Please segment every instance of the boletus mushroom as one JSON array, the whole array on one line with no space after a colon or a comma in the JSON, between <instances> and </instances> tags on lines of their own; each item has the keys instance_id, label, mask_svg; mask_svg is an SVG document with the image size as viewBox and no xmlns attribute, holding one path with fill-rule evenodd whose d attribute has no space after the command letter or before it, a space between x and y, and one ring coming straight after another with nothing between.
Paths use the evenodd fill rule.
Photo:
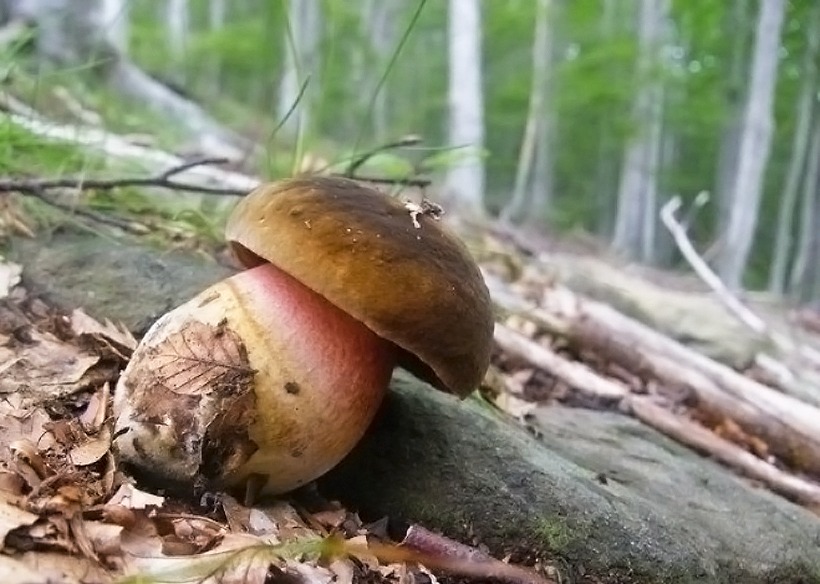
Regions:
<instances>
[{"instance_id":1,"label":"boletus mushroom","mask_svg":"<svg viewBox=\"0 0 820 584\"><path fill-rule=\"evenodd\" d=\"M338 463L361 438L380 405L395 366L400 365L436 388L463 397L477 387L489 363L493 324L489 294L480 273L463 244L432 216L413 210L400 201L347 178L294 178L258 187L238 203L227 224L227 241L245 270L214 285L159 319L147 332L117 384L114 403L119 457L137 470L176 484L203 484L220 488L239 485L253 477L266 493L284 493L317 478Z\"/></svg>"}]
</instances>

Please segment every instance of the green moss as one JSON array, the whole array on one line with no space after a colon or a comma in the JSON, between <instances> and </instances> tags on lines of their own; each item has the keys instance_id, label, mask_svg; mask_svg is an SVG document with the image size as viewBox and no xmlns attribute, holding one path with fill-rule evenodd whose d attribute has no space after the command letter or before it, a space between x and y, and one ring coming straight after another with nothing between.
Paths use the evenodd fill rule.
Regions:
<instances>
[{"instance_id":1,"label":"green moss","mask_svg":"<svg viewBox=\"0 0 820 584\"><path fill-rule=\"evenodd\" d=\"M570 527L562 520L556 517L544 517L540 519L536 528L536 534L543 544L552 552L559 554L566 550L573 540L577 540L577 536L573 534Z\"/></svg>"}]
</instances>

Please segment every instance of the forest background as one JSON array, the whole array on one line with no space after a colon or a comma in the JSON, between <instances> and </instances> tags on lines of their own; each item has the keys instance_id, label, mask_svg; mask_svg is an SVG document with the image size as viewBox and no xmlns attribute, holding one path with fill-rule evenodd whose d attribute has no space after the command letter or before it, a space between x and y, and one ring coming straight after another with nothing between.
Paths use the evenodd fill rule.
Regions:
<instances>
[{"instance_id":1,"label":"forest background","mask_svg":"<svg viewBox=\"0 0 820 584\"><path fill-rule=\"evenodd\" d=\"M72 12L70 0L57 1L75 21L55 27L53 36L83 35L90 25L106 37L108 49L68 55L78 40L55 39L56 55L24 97L36 106L44 87L60 84L75 88L112 53L206 110L238 136L264 146L251 160L261 176L281 176L302 169L342 163L354 153L410 136L422 136L423 143L391 150L369 160L367 171L398 179L421 172L434 178L439 197L458 215L496 215L505 223L548 234L589 233L625 257L661 267L675 267L684 262L658 217L662 205L677 195L687 204L689 237L730 288L765 289L803 302L820 298L820 130L817 61L820 50L820 4L781 0L451 0L447 2L396 0L168 0L98 0ZM128 102L116 91L119 78L108 69L109 90L80 94L118 130L138 133L162 116L162 139L178 150L192 131L191 118L168 119L144 93ZM4 46L8 71L14 70L28 47L19 41ZM41 2L4 2L7 15L27 4L38 5L35 21L42 30L49 24ZM39 34L39 54L48 53Z\"/></svg>"}]
</instances>

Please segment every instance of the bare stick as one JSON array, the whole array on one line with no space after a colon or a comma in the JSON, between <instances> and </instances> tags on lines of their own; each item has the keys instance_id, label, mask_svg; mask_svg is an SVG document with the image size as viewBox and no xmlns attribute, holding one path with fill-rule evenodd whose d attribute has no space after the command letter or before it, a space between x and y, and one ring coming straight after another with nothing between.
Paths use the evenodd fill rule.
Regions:
<instances>
[{"instance_id":1,"label":"bare stick","mask_svg":"<svg viewBox=\"0 0 820 584\"><path fill-rule=\"evenodd\" d=\"M352 178L358 181L367 182L378 184L384 184L425 188L431 185L432 181L430 179L422 178L394 178L367 176L358 175L351 177L345 173L335 173L331 176L340 176Z\"/></svg>"},{"instance_id":2,"label":"bare stick","mask_svg":"<svg viewBox=\"0 0 820 584\"><path fill-rule=\"evenodd\" d=\"M675 213L682 207L682 202L679 196L675 196L662 207L660 215L662 221L672 236L679 250L698 276L712 289L721 301L747 326L758 334L768 334L768 328L765 322L748 308L731 292L697 252L687 235L684 226L677 220Z\"/></svg>"},{"instance_id":3,"label":"bare stick","mask_svg":"<svg viewBox=\"0 0 820 584\"><path fill-rule=\"evenodd\" d=\"M352 160L343 175L352 178L356 178L356 171L368 160L377 154L389 150L416 145L421 142L421 137L416 135L409 135L401 138L393 142L381 145L363 153Z\"/></svg>"},{"instance_id":4,"label":"bare stick","mask_svg":"<svg viewBox=\"0 0 820 584\"><path fill-rule=\"evenodd\" d=\"M715 293L720 301L744 324L756 333L764 336L779 349L786 353L796 353L809 361L815 366L820 366L820 352L804 346L797 345L786 337L771 330L764 320L746 306L731 292L697 252L688 237L684 228L674 215L680 208L682 203L680 197L676 196L666 203L659 212L662 221L672 236L678 248L695 272Z\"/></svg>"},{"instance_id":5,"label":"bare stick","mask_svg":"<svg viewBox=\"0 0 820 584\"><path fill-rule=\"evenodd\" d=\"M198 166L225 163L225 159L208 158L188 162L172 167L158 174L145 177L129 177L106 179L100 179L81 177L64 177L52 179L37 178L33 179L0 179L0 192L17 192L42 198L40 194L47 190L68 188L82 190L110 190L118 188L138 186L145 187L158 187L181 191L201 193L216 195L239 196L245 195L247 191L232 188L197 185L173 180L174 176Z\"/></svg>"}]
</instances>

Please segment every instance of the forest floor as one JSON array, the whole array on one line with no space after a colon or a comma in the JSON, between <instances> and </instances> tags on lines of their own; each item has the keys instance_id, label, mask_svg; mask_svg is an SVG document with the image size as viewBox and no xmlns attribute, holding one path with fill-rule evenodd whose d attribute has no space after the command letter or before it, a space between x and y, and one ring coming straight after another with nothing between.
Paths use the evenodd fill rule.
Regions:
<instances>
[{"instance_id":1,"label":"forest floor","mask_svg":"<svg viewBox=\"0 0 820 584\"><path fill-rule=\"evenodd\" d=\"M230 272L219 232L207 216L229 207L232 198L176 197L171 207L161 180L241 192L258 180L223 165L193 165L135 137L108 135L103 151L80 131L61 134L32 116L26 129L47 141L120 161L97 172L114 181L91 188L74 183L32 184L31 172L10 176L0 195L5 259L0 262L0 569L8 582L362 582L423 583L449 573L468 580L498 578L513 582L820 582L820 381L816 313L733 297L766 326L727 308L727 297L693 276L658 272L609 257L595 243L544 239L490 225L461 231L484 274L498 314L493 362L479 394L461 404L416 397L417 386L396 380L391 408L415 409L434 420L438 432L382 422L363 446L362 454L318 487L290 498L254 504L226 493L182 497L135 480L117 461L110 395L141 334L156 317ZM424 446L411 457L391 449L383 433ZM152 184L127 183L137 160L155 177ZM458 465L473 453L482 456L468 469ZM462 501L447 499L456 490Z\"/></svg>"}]
</instances>

